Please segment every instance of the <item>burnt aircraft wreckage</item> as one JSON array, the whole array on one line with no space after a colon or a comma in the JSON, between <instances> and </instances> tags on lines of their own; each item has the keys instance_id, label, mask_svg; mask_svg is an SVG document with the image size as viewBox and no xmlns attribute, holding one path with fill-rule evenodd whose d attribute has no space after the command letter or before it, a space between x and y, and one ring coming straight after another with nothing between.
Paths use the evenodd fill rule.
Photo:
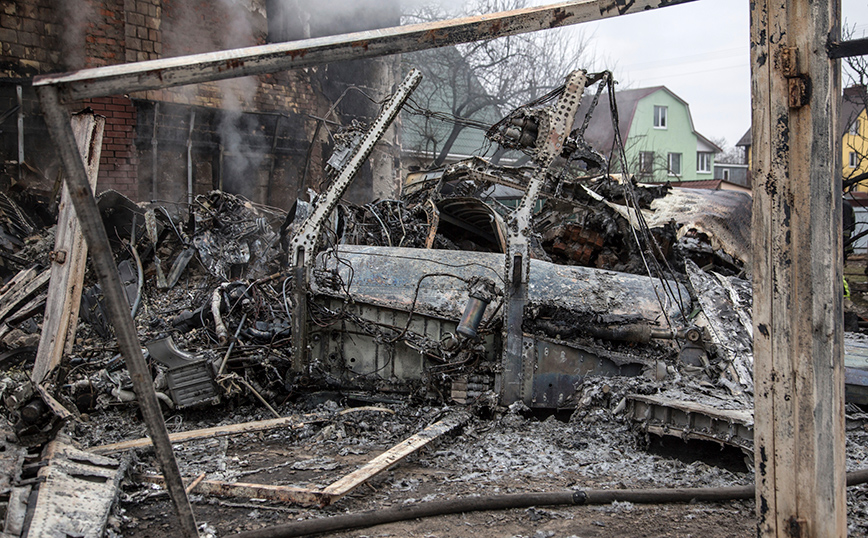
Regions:
<instances>
[{"instance_id":1,"label":"burnt aircraft wreckage","mask_svg":"<svg viewBox=\"0 0 868 538\"><path fill-rule=\"evenodd\" d=\"M571 73L563 86L535 102L515 110L486 133L490 140L531 157L524 167L499 166L478 158L408 175L401 200L354 206L339 201L360 161L382 131L379 121L364 135L348 136L354 147L337 149L345 164L337 163L331 188L295 214L310 212L289 241L293 275L292 368L287 377L288 387L326 387L465 402L488 397L505 406L519 401L530 408L566 409L578 406L584 380L605 376L648 376L665 388L668 380L681 380L671 397L635 397L627 400L636 419L652 428L663 420L679 435L713 439L750 449L751 408L752 369L749 285L742 279L749 246L750 197L742 193L689 191L636 185L626 174L608 175L606 159L587 146L582 137L589 121L577 115L586 87L597 83L600 90L612 85L610 74ZM483 203L496 186L509 188L520 197L515 208ZM698 402L686 394L690 385L721 389L719 402L706 394ZM705 273L693 260L718 271ZM601 95L593 94L590 115ZM415 84L412 73L402 86Z\"/></svg>"},{"instance_id":2,"label":"burnt aircraft wreckage","mask_svg":"<svg viewBox=\"0 0 868 538\"><path fill-rule=\"evenodd\" d=\"M751 408L752 370L749 284L743 278L748 267L750 195L637 185L626 173L609 174L610 163L583 141L589 116L612 81L611 73L572 72L561 87L510 114L487 131L488 139L529 159L525 166L497 165L479 157L407 175L400 198L357 205L341 199L355 175L421 78L412 70L367 130L355 123L340 135L326 167L330 187L309 202L299 201L287 216L220 191L196 197L188 216L157 204L136 204L111 191L99 196L99 208L120 262L119 269L133 311L175 304L175 315L153 320L139 336L153 359L159 399L176 409L214 404L239 391L254 393L260 402L321 389L467 404L481 399L503 407L518 402L535 409L571 409L580 404L583 383L601 376L643 376L659 383L659 393L672 383L675 405L685 407L690 385L700 387L706 411ZM122 361L114 354L93 368L78 362L71 376L41 373L39 380L62 400L87 412L104 392L126 402L134 398L129 382L118 376ZM3 310L5 338L33 309L28 301L48 273L32 270L8 291L18 302ZM81 314L96 340L112 338L100 286L85 286ZM176 297L181 277L199 270L201 278L185 297ZM651 417L647 399L625 402L643 421ZM507 189L516 204L511 209L492 196L495 189ZM587 86L598 85L583 113L578 113ZM269 346L265 354L242 348L244 343ZM215 353L211 343L231 344L226 353ZM31 401L21 396L13 411ZM146 285L144 275L153 276L154 287Z\"/></svg>"},{"instance_id":3,"label":"burnt aircraft wreckage","mask_svg":"<svg viewBox=\"0 0 868 538\"><path fill-rule=\"evenodd\" d=\"M520 408L559 410L580 408L621 380L629 380L612 405L642 432L714 441L752 452L752 370L749 268L750 195L736 192L713 192L638 185L627 173L622 147L614 160L621 172L584 142L587 119L613 81L610 73L572 72L560 88L516 110L488 130L488 139L527 158L525 166L499 165L479 157L407 174L400 198L356 205L341 197L421 78L412 70L366 130L355 123L340 134L326 168L330 187L284 214L221 191L195 197L187 215L155 203L137 204L112 191L99 195L98 206L147 358L157 399L166 409L203 408L247 398L269 409L276 419L190 433L184 439L293 425L302 419L280 416L274 409L290 398L328 391L361 401L464 404L491 409ZM12 429L23 447L38 447L53 439L66 420L136 401L138 391L114 344L106 298L92 276L85 281L77 343L53 342L59 358L53 365L38 362L33 375L9 368L0 386ZM466 412L456 412L325 489L264 489L205 481L195 487L216 494L266 496L311 505L328 505L407 454L467 421ZM17 364L34 353L35 313L43 304L47 314L57 301L40 293L51 273L27 266L0 290L0 337L8 349L4 364ZM148 440L93 447L85 458L62 437L52 441L45 469L61 469L70 462L110 469L107 484L117 484L126 462L105 456ZM18 263L64 253L49 235L18 249L18 239L1 245L3 259ZM37 227L12 199L2 198L4 238L29 235ZM88 487L62 478L42 488L42 507L52 504L54 492ZM28 491L15 489L8 502L21 501L6 530L22 523ZM17 449L10 468L20 473L27 454ZM97 517L105 517L110 495L93 506ZM513 208L494 192L509 192ZM63 516L42 518L63 527Z\"/></svg>"}]
</instances>

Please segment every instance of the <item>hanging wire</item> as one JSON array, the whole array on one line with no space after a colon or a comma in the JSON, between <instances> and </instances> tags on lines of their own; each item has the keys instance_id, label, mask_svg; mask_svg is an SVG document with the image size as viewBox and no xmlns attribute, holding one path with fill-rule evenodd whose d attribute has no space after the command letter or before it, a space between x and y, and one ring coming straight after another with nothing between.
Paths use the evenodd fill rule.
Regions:
<instances>
[{"instance_id":1,"label":"hanging wire","mask_svg":"<svg viewBox=\"0 0 868 538\"><path fill-rule=\"evenodd\" d=\"M621 182L627 207L633 210L639 230L642 236L641 242L635 226L630 227L648 276L659 280L667 299L678 305L680 314L684 322L688 323L680 287L676 294L664 276L663 270L651 247L655 248L670 274L674 274L658 243L651 233L648 225L644 218L632 181L629 176L626 153L619 127L617 105L615 95L614 81L612 77L608 77L607 82L614 134L617 156L621 166L622 176ZM673 330L672 322L669 316L665 305L659 293L656 285L654 291L668 325ZM651 266L645 254L645 244L650 252ZM652 273L651 265L654 269Z\"/></svg>"}]
</instances>

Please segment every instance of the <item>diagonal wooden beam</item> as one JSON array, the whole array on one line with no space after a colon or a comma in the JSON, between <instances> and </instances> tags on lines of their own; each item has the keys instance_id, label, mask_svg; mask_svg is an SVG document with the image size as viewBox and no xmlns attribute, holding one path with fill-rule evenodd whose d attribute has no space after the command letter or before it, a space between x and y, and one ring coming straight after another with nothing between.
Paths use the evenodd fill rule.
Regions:
<instances>
[{"instance_id":1,"label":"diagonal wooden beam","mask_svg":"<svg viewBox=\"0 0 868 538\"><path fill-rule=\"evenodd\" d=\"M107 234L98 208L88 181L86 169L87 163L83 162L77 147L68 112L60 104L56 88L44 86L37 89L45 121L59 154L66 172L66 183L91 255L93 266L102 286L109 315L112 320L119 347L124 357L149 434L154 441L155 452L163 472L167 477L168 490L179 518L179 534L186 538L198 538L197 526L168 437L168 433L156 395L148 366L145 361L135 325L132 318L127 298L122 287Z\"/></svg>"},{"instance_id":2,"label":"diagonal wooden beam","mask_svg":"<svg viewBox=\"0 0 868 538\"><path fill-rule=\"evenodd\" d=\"M464 412L458 412L443 419L429 426L419 433L408 438L375 458L360 468L328 486L322 490L324 505L331 504L349 493L357 487L406 458L426 445L467 422L471 416Z\"/></svg>"},{"instance_id":3,"label":"diagonal wooden beam","mask_svg":"<svg viewBox=\"0 0 868 538\"><path fill-rule=\"evenodd\" d=\"M410 52L560 27L685 3L694 0L578 0L543 6L428 23L410 25L297 41L88 69L63 74L39 76L34 79L34 86L52 85L58 88L63 103L95 97L170 87L281 71L345 60L367 58Z\"/></svg>"}]
</instances>

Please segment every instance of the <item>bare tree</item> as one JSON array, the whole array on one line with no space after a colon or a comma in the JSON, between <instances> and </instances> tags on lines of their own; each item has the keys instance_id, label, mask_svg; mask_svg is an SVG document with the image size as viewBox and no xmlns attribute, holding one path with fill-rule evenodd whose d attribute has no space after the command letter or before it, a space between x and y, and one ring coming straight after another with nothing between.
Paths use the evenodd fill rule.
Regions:
<instances>
[{"instance_id":1,"label":"bare tree","mask_svg":"<svg viewBox=\"0 0 868 538\"><path fill-rule=\"evenodd\" d=\"M725 137L711 138L711 140L714 144L723 149L723 151L715 155L715 163L728 164L744 164L744 153L741 148L729 145Z\"/></svg>"},{"instance_id":2,"label":"bare tree","mask_svg":"<svg viewBox=\"0 0 868 538\"><path fill-rule=\"evenodd\" d=\"M421 143L415 149L435 155L434 164L438 165L444 162L464 129L493 123L505 112L539 97L561 84L569 71L583 67L583 59L587 41L582 34L569 29L560 29L483 41L404 55L404 62L423 71L423 81L413 98L418 117L405 122L405 129L414 130ZM441 3L424 4L406 15L406 22L425 22L453 17L523 8L528 6L528 0L471 0L460 7L444 8Z\"/></svg>"}]
</instances>

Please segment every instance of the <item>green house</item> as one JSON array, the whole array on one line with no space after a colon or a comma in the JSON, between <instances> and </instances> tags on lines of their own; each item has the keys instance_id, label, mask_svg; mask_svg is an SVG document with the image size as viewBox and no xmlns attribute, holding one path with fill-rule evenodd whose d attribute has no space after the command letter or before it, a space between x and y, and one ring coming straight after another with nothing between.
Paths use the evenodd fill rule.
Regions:
<instances>
[{"instance_id":1,"label":"green house","mask_svg":"<svg viewBox=\"0 0 868 538\"><path fill-rule=\"evenodd\" d=\"M723 150L695 130L688 104L665 86L652 87L620 91L615 94L618 112L618 125L626 155L628 172L644 182L689 181L713 180L714 154ZM608 157L616 155L614 122L607 95L602 95L593 113L585 134L585 139L591 147ZM580 125L586 115L592 100L587 92L576 118L576 126ZM620 173L620 165L614 157L612 173Z\"/></svg>"}]
</instances>

